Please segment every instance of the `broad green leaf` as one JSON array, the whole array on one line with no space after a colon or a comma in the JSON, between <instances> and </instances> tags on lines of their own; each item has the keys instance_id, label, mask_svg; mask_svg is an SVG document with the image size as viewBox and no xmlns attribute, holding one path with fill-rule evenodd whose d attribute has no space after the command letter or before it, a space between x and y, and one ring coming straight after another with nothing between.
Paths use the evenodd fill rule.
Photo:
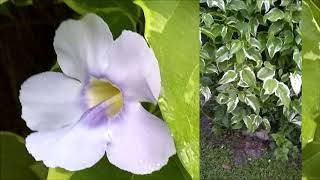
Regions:
<instances>
[{"instance_id":1,"label":"broad green leaf","mask_svg":"<svg viewBox=\"0 0 320 180\"><path fill-rule=\"evenodd\" d=\"M219 48L216 53L216 62L223 62L230 59L229 52L229 51L226 46L223 46Z\"/></svg>"},{"instance_id":2,"label":"broad green leaf","mask_svg":"<svg viewBox=\"0 0 320 180\"><path fill-rule=\"evenodd\" d=\"M247 58L255 61L262 60L261 54L260 54L259 50L255 49L257 48L251 47L253 48L245 49L244 50L245 54Z\"/></svg>"},{"instance_id":3,"label":"broad green leaf","mask_svg":"<svg viewBox=\"0 0 320 180\"><path fill-rule=\"evenodd\" d=\"M122 170L110 164L106 158L101 159L97 164L90 168L78 171L73 172L58 168L51 168L48 175L47 180L101 180L105 179L122 180L150 180L148 179L157 180L169 179L186 180L190 180L190 177L185 177L182 171L184 170L177 156L172 156L167 165L163 167L160 171L157 171L151 174L145 175L135 175L128 172Z\"/></svg>"},{"instance_id":4,"label":"broad green leaf","mask_svg":"<svg viewBox=\"0 0 320 180\"><path fill-rule=\"evenodd\" d=\"M164 119L167 123L174 138L178 155L183 165L194 180L199 180L199 87L199 36L198 32L199 18L199 1L190 1L174 0L164 3L161 1L137 0L136 2L143 10L145 17L145 37L153 50L159 62L162 84L162 92L159 101L159 105Z\"/></svg>"},{"instance_id":5,"label":"broad green leaf","mask_svg":"<svg viewBox=\"0 0 320 180\"><path fill-rule=\"evenodd\" d=\"M254 87L256 83L256 79L255 75L253 71L249 66L245 66L240 72L240 79L249 86L252 87Z\"/></svg>"},{"instance_id":6,"label":"broad green leaf","mask_svg":"<svg viewBox=\"0 0 320 180\"><path fill-rule=\"evenodd\" d=\"M134 4L129 0L121 0L123 1L111 0L106 1L92 0L89 1L85 0L63 0L69 7L78 13L82 15L92 12L96 13L104 19L108 25L114 37L118 37L124 29L135 31L137 30L136 27L138 23L138 18L140 15L140 9Z\"/></svg>"},{"instance_id":7,"label":"broad green leaf","mask_svg":"<svg viewBox=\"0 0 320 180\"><path fill-rule=\"evenodd\" d=\"M281 10L277 8L275 8L271 9L267 14L265 14L263 18L264 18L264 21L268 20L272 22L277 22L275 21L280 20L284 18L284 14L282 10L281 12Z\"/></svg>"},{"instance_id":8,"label":"broad green leaf","mask_svg":"<svg viewBox=\"0 0 320 180\"><path fill-rule=\"evenodd\" d=\"M265 94L270 95L274 93L275 93L275 92L278 88L278 81L275 79L269 79L265 80L263 84L263 88L265 91L264 95Z\"/></svg>"},{"instance_id":9,"label":"broad green leaf","mask_svg":"<svg viewBox=\"0 0 320 180\"><path fill-rule=\"evenodd\" d=\"M273 58L275 54L281 50L282 44L282 40L280 38L271 36L270 38L269 36L269 38L266 45L268 50L269 55L272 59Z\"/></svg>"},{"instance_id":10,"label":"broad green leaf","mask_svg":"<svg viewBox=\"0 0 320 180\"><path fill-rule=\"evenodd\" d=\"M235 81L236 80L238 76L237 73L233 70L228 70L219 81L218 83L220 84L224 84Z\"/></svg>"},{"instance_id":11,"label":"broad green leaf","mask_svg":"<svg viewBox=\"0 0 320 180\"><path fill-rule=\"evenodd\" d=\"M257 77L261 80L264 81L264 80L273 78L274 74L275 76L275 71L272 69L265 67L261 68L257 73Z\"/></svg>"},{"instance_id":12,"label":"broad green leaf","mask_svg":"<svg viewBox=\"0 0 320 180\"><path fill-rule=\"evenodd\" d=\"M319 167L320 161L320 142L311 142L303 149L302 154L302 168L303 168L302 172L304 176L309 177L307 178L311 180L314 179L319 179L320 175Z\"/></svg>"},{"instance_id":13,"label":"broad green leaf","mask_svg":"<svg viewBox=\"0 0 320 180\"><path fill-rule=\"evenodd\" d=\"M320 59L320 51L319 47L320 37L320 32L319 28L320 26L319 22L320 18L319 8L311 1L310 0L307 0L303 1L303 10L302 17L303 19L301 27L303 43L303 48L302 55L303 59L308 59L313 60Z\"/></svg>"},{"instance_id":14,"label":"broad green leaf","mask_svg":"<svg viewBox=\"0 0 320 180\"><path fill-rule=\"evenodd\" d=\"M319 49L320 35L320 31L318 23L320 19L320 14L319 9L312 1L308 0L303 0L303 10L302 17L303 15L302 28L302 38L303 42L302 57L303 70L302 83L303 90L302 97L302 115L303 119L302 132L302 142L303 152L307 152L305 149L307 144L315 140L314 137L316 132L319 127L317 123L320 119L320 90L319 92L320 86L319 82L320 76L320 58L318 57L320 53ZM306 175L310 175L307 173L308 169L303 168L303 173ZM305 162L306 158L303 157ZM320 174L316 177L319 178Z\"/></svg>"},{"instance_id":15,"label":"broad green leaf","mask_svg":"<svg viewBox=\"0 0 320 180\"><path fill-rule=\"evenodd\" d=\"M259 101L257 97L255 95L251 94L250 95L246 95L245 101L246 103L247 104L253 109L256 114L259 114L260 110L260 106L261 106Z\"/></svg>"},{"instance_id":16,"label":"broad green leaf","mask_svg":"<svg viewBox=\"0 0 320 180\"><path fill-rule=\"evenodd\" d=\"M283 82L279 82L278 85L278 87L275 93L276 95L277 96L278 96L285 107L289 108L290 104L290 91L288 87Z\"/></svg>"},{"instance_id":17,"label":"broad green leaf","mask_svg":"<svg viewBox=\"0 0 320 180\"><path fill-rule=\"evenodd\" d=\"M246 57L243 49L240 49L236 54L236 61L238 65L242 64L245 60L245 56Z\"/></svg>"},{"instance_id":18,"label":"broad green leaf","mask_svg":"<svg viewBox=\"0 0 320 180\"><path fill-rule=\"evenodd\" d=\"M0 134L0 162L1 168L0 175L1 179L6 180L20 180L24 179L41 180L45 180L48 169L42 164L36 162L33 158L28 152L25 146L23 138L17 135L10 132L5 132L1 131Z\"/></svg>"}]
</instances>

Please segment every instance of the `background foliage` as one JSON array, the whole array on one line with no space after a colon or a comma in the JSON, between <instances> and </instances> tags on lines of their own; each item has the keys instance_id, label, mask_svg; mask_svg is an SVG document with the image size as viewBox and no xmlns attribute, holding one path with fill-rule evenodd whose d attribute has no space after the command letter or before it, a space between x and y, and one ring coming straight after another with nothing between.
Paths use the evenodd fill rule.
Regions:
<instances>
[{"instance_id":1,"label":"background foliage","mask_svg":"<svg viewBox=\"0 0 320 180\"><path fill-rule=\"evenodd\" d=\"M201 19L200 26L201 41L200 60L202 105L203 113L208 110L213 113L207 115L213 118L213 131L218 132L222 129L245 129L252 134L258 129L264 129L271 134L277 145L275 152L277 159L288 159L288 155L295 145L299 144L301 120L301 59L300 55L301 47L301 34L299 25L301 20L301 2L296 0L201 0L202 5L200 15Z\"/></svg>"},{"instance_id":2,"label":"background foliage","mask_svg":"<svg viewBox=\"0 0 320 180\"><path fill-rule=\"evenodd\" d=\"M179 180L192 179L199 180L199 112L199 96L197 90L199 86L198 45L198 2L178 0L168 2L137 0L138 1L124 0L119 1L113 0L100 1L96 0L69 0L38 3L30 1L22 1L0 0L0 30L10 22L14 28L16 24L16 10L21 18L22 24L32 25L37 22L32 16L25 21L24 15L34 14L33 10L42 7L41 11L46 15L36 13L37 17L47 16L54 20L45 43L50 53L43 53L43 57L51 60L44 61L41 69L32 69L17 81L14 86L14 99L17 105L13 112L20 124L19 129L15 131L16 123L10 123L10 126L0 130L13 131L20 134L25 137L30 131L20 118L20 107L18 99L20 84L31 75L40 72L49 70L54 63L56 58L52 46L55 28L66 18L79 18L90 11L96 13L104 19L109 26L115 38L119 36L122 30L127 29L137 32L145 36L159 61L162 81L162 90L158 108L145 104L146 108L150 108L157 116L162 116L167 123L174 138L178 154L171 158L167 166L157 172L144 176L136 175L123 171L112 165L104 158L92 168L74 172L70 172L57 168L52 168L48 170L41 162L34 171L29 171L29 164L34 163L32 158L27 152L23 145L23 141L20 136L20 145L21 151L6 145L10 150L5 151L1 148L1 167L14 157L4 158L10 151L15 154L20 154L30 159L30 163L22 164L28 173L43 179L75 180L84 179L119 179L123 180L164 179L175 179ZM50 8L58 6L64 10L56 14L61 14L62 18L49 17ZM7 173L11 179L18 179L25 178L22 173L18 174ZM15 143L1 134L1 145ZM19 166L14 165L9 167L11 171L20 171ZM50 69L59 72L57 64ZM8 89L3 95L11 93L12 89ZM7 79L14 81L12 73ZM34 57L30 57L30 61L34 62ZM187 17L188 21L180 20ZM50 23L44 20L43 24ZM2 23L2 17L6 23ZM21 11L17 6L21 6ZM39 46L39 51L43 50ZM4 62L3 67L6 67Z\"/></svg>"}]
</instances>

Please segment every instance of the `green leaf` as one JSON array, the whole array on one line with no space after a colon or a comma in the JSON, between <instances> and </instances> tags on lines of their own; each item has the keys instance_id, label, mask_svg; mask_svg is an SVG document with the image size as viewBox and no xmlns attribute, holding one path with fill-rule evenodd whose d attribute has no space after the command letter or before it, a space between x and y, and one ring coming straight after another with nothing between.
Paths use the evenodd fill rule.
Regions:
<instances>
[{"instance_id":1,"label":"green leaf","mask_svg":"<svg viewBox=\"0 0 320 180\"><path fill-rule=\"evenodd\" d=\"M245 54L247 58L255 61L262 60L261 54L260 54L259 50L258 50L255 48L252 47L248 49L244 49Z\"/></svg>"},{"instance_id":2,"label":"green leaf","mask_svg":"<svg viewBox=\"0 0 320 180\"><path fill-rule=\"evenodd\" d=\"M251 87L255 87L256 82L256 78L254 73L252 69L248 66L245 66L240 72L240 79L249 86Z\"/></svg>"},{"instance_id":3,"label":"green leaf","mask_svg":"<svg viewBox=\"0 0 320 180\"><path fill-rule=\"evenodd\" d=\"M258 4L256 4L259 10L260 12L262 8L263 3L264 5L265 12L268 12L270 7L270 0L257 0L256 3Z\"/></svg>"},{"instance_id":4,"label":"green leaf","mask_svg":"<svg viewBox=\"0 0 320 180\"><path fill-rule=\"evenodd\" d=\"M137 22L140 15L140 9L134 4L129 0L121 0L123 1L111 0L106 1L92 0L89 1L85 0L63 0L69 7L78 13L82 15L92 12L96 13L104 19L108 25L114 37L114 38L119 36L124 29L129 30L136 31Z\"/></svg>"},{"instance_id":5,"label":"green leaf","mask_svg":"<svg viewBox=\"0 0 320 180\"><path fill-rule=\"evenodd\" d=\"M48 175L47 180L87 180L91 179L96 180L104 179L123 180L146 180L150 179L155 180L171 179L184 180L191 180L191 177L185 177L183 172L184 170L177 156L172 156L167 165L163 167L160 171L157 171L151 174L145 175L135 175L128 172L122 170L110 164L106 158L101 159L97 164L90 168L78 171L73 172L69 171L59 168L51 168Z\"/></svg>"},{"instance_id":6,"label":"green leaf","mask_svg":"<svg viewBox=\"0 0 320 180\"><path fill-rule=\"evenodd\" d=\"M247 94L245 100L246 104L247 104L253 109L256 114L259 114L260 110L260 103L258 99L255 95L251 94L248 95Z\"/></svg>"},{"instance_id":7,"label":"green leaf","mask_svg":"<svg viewBox=\"0 0 320 180\"><path fill-rule=\"evenodd\" d=\"M235 81L236 80L238 76L237 73L233 70L228 70L219 81L218 83L220 84L224 84Z\"/></svg>"},{"instance_id":8,"label":"green leaf","mask_svg":"<svg viewBox=\"0 0 320 180\"><path fill-rule=\"evenodd\" d=\"M301 70L302 62L301 54L298 48L296 47L294 47L293 59L297 65L300 70Z\"/></svg>"},{"instance_id":9,"label":"green leaf","mask_svg":"<svg viewBox=\"0 0 320 180\"><path fill-rule=\"evenodd\" d=\"M275 71L272 69L265 67L261 68L257 73L257 77L261 80L264 81L264 80L273 78L274 74L275 76Z\"/></svg>"},{"instance_id":10,"label":"green leaf","mask_svg":"<svg viewBox=\"0 0 320 180\"><path fill-rule=\"evenodd\" d=\"M286 24L282 21L279 21L272 23L268 30L269 36L273 36L277 34L284 28L284 24Z\"/></svg>"},{"instance_id":11,"label":"green leaf","mask_svg":"<svg viewBox=\"0 0 320 180\"><path fill-rule=\"evenodd\" d=\"M275 92L278 88L278 81L275 79L268 79L266 80L265 80L263 84L263 88L265 91L264 95L265 94L266 94L270 95L274 93L275 93Z\"/></svg>"},{"instance_id":12,"label":"green leaf","mask_svg":"<svg viewBox=\"0 0 320 180\"><path fill-rule=\"evenodd\" d=\"M302 165L303 169L302 172L304 176L308 177L308 179L318 179L320 176L319 168L320 158L320 142L311 142L303 149L302 154Z\"/></svg>"},{"instance_id":13,"label":"green leaf","mask_svg":"<svg viewBox=\"0 0 320 180\"><path fill-rule=\"evenodd\" d=\"M277 96L278 96L285 107L289 108L290 104L290 91L288 87L283 82L279 82L278 85L278 87L275 93L276 95Z\"/></svg>"},{"instance_id":14,"label":"green leaf","mask_svg":"<svg viewBox=\"0 0 320 180\"><path fill-rule=\"evenodd\" d=\"M271 127L270 123L268 119L264 117L262 120L262 121L267 132L270 132L271 128Z\"/></svg>"},{"instance_id":15,"label":"green leaf","mask_svg":"<svg viewBox=\"0 0 320 180\"><path fill-rule=\"evenodd\" d=\"M240 49L236 54L236 61L238 65L242 64L245 60L245 54L243 49Z\"/></svg>"},{"instance_id":16,"label":"green leaf","mask_svg":"<svg viewBox=\"0 0 320 180\"><path fill-rule=\"evenodd\" d=\"M219 48L216 53L216 62L223 62L230 59L229 52L229 51L226 46L223 46Z\"/></svg>"},{"instance_id":17,"label":"green leaf","mask_svg":"<svg viewBox=\"0 0 320 180\"><path fill-rule=\"evenodd\" d=\"M8 1L9 0L0 0L0 5Z\"/></svg>"},{"instance_id":18,"label":"green leaf","mask_svg":"<svg viewBox=\"0 0 320 180\"><path fill-rule=\"evenodd\" d=\"M217 97L216 96L216 101L220 104L226 104L228 102L229 98L228 96L227 96L223 93L219 93Z\"/></svg>"},{"instance_id":19,"label":"green leaf","mask_svg":"<svg viewBox=\"0 0 320 180\"><path fill-rule=\"evenodd\" d=\"M235 98L231 98L227 104L227 112L229 112L229 113L233 111L237 106L239 101L239 98L237 97L233 97Z\"/></svg>"},{"instance_id":20,"label":"green leaf","mask_svg":"<svg viewBox=\"0 0 320 180\"><path fill-rule=\"evenodd\" d=\"M229 10L233 10L238 11L244 9L248 8L247 7L245 3L241 0L232 0L229 4L228 3L226 8Z\"/></svg>"},{"instance_id":21,"label":"green leaf","mask_svg":"<svg viewBox=\"0 0 320 180\"><path fill-rule=\"evenodd\" d=\"M317 122L320 122L320 111L319 113L320 105L320 93L319 91L320 87L320 83L318 83L320 78L320 60L319 56L320 52L319 50L320 34L319 26L320 14L319 9L313 1L307 0L303 0L303 10L302 17L303 15L302 28L302 38L303 42L302 57L303 58L302 62L303 66L302 85L303 89L302 98L302 115L303 119L302 132L302 142L303 152L307 152L309 150L305 150L308 144L309 143L316 140L315 135L316 131L319 131L319 127ZM303 168L303 174L307 175L311 175L306 168ZM310 176L311 178L314 177L319 178L320 174L315 174L318 176ZM317 166L312 167L311 165L309 168L319 167ZM315 148L316 152L318 150Z\"/></svg>"},{"instance_id":22,"label":"green leaf","mask_svg":"<svg viewBox=\"0 0 320 180\"><path fill-rule=\"evenodd\" d=\"M214 21L213 18L210 14L204 14L203 18L202 18L205 24L209 29L211 25Z\"/></svg>"},{"instance_id":23,"label":"green leaf","mask_svg":"<svg viewBox=\"0 0 320 180\"><path fill-rule=\"evenodd\" d=\"M268 20L272 22L277 22L275 21L280 20L284 18L284 14L282 10L281 12L281 10L277 8L275 8L271 9L267 14L265 14L263 18L264 18L264 21Z\"/></svg>"},{"instance_id":24,"label":"green leaf","mask_svg":"<svg viewBox=\"0 0 320 180\"><path fill-rule=\"evenodd\" d=\"M269 55L272 59L273 58L275 54L281 50L282 44L282 40L280 38L271 36L270 38L269 36L269 38L266 45L268 50Z\"/></svg>"},{"instance_id":25,"label":"green leaf","mask_svg":"<svg viewBox=\"0 0 320 180\"><path fill-rule=\"evenodd\" d=\"M198 30L199 20L199 1L190 1L174 0L164 3L161 1L137 0L136 2L143 10L146 22L145 29L145 37L153 50L159 62L162 84L162 92L159 101L159 105L164 119L167 123L174 138L178 155L183 165L194 180L199 180L199 87L199 34Z\"/></svg>"},{"instance_id":26,"label":"green leaf","mask_svg":"<svg viewBox=\"0 0 320 180\"><path fill-rule=\"evenodd\" d=\"M45 180L46 176L48 170L43 164L37 163L33 158L28 152L25 146L23 138L10 132L0 132L0 145L1 149L0 153L1 167L1 179L6 180L20 180L24 179L41 180Z\"/></svg>"},{"instance_id":27,"label":"green leaf","mask_svg":"<svg viewBox=\"0 0 320 180\"><path fill-rule=\"evenodd\" d=\"M262 50L262 48L263 48L261 44L258 40L254 38L250 38L250 42L251 46L252 46L258 49L258 50Z\"/></svg>"},{"instance_id":28,"label":"green leaf","mask_svg":"<svg viewBox=\"0 0 320 180\"><path fill-rule=\"evenodd\" d=\"M262 121L262 119L259 115L255 115L253 114L249 116L245 116L244 119L243 119L246 126L248 128L249 132L253 133L258 128Z\"/></svg>"},{"instance_id":29,"label":"green leaf","mask_svg":"<svg viewBox=\"0 0 320 180\"><path fill-rule=\"evenodd\" d=\"M236 53L241 49L242 49L243 45L243 42L238 40L234 41L231 43L230 53L230 57L231 56Z\"/></svg>"}]
</instances>

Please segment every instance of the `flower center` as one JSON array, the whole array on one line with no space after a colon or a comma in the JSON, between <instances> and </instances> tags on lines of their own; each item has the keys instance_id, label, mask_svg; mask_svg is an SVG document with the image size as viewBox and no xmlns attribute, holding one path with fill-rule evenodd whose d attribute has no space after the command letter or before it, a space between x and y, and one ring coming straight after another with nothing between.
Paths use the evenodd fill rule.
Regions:
<instances>
[{"instance_id":1,"label":"flower center","mask_svg":"<svg viewBox=\"0 0 320 180\"><path fill-rule=\"evenodd\" d=\"M106 102L108 104L106 110L107 115L112 116L113 116L120 112L122 108L123 104L123 100L121 92L115 85L108 81L96 79L92 79L90 82L89 89L88 87L87 94L88 103L91 109L91 107L93 107L102 102Z\"/></svg>"}]
</instances>

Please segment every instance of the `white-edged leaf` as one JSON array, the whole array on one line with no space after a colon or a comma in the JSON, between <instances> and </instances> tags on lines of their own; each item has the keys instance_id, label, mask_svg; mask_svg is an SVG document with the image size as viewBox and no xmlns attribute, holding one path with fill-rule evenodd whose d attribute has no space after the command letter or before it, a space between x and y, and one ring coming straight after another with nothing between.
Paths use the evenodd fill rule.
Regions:
<instances>
[{"instance_id":1,"label":"white-edged leaf","mask_svg":"<svg viewBox=\"0 0 320 180\"><path fill-rule=\"evenodd\" d=\"M227 112L231 113L229 112L231 112L236 108L239 101L239 98L237 97L233 98L227 103Z\"/></svg>"},{"instance_id":2,"label":"white-edged leaf","mask_svg":"<svg viewBox=\"0 0 320 180\"><path fill-rule=\"evenodd\" d=\"M209 101L210 97L211 99L212 94L210 88L207 86L203 87L201 87L200 90L201 94L204 96L205 100L205 102Z\"/></svg>"},{"instance_id":3,"label":"white-edged leaf","mask_svg":"<svg viewBox=\"0 0 320 180\"><path fill-rule=\"evenodd\" d=\"M249 95L247 95L245 99L246 104L247 104L253 109L256 114L259 114L260 108L260 104L258 99L255 95L251 94Z\"/></svg>"},{"instance_id":4,"label":"white-edged leaf","mask_svg":"<svg viewBox=\"0 0 320 180\"><path fill-rule=\"evenodd\" d=\"M230 52L230 56L231 56L239 51L243 46L243 42L238 40L234 41L233 41L231 45Z\"/></svg>"},{"instance_id":5,"label":"white-edged leaf","mask_svg":"<svg viewBox=\"0 0 320 180\"><path fill-rule=\"evenodd\" d=\"M268 38L267 44L266 44L268 51L270 57L273 58L275 54L281 50L282 44L282 40L280 38L271 36L272 37Z\"/></svg>"},{"instance_id":6,"label":"white-edged leaf","mask_svg":"<svg viewBox=\"0 0 320 180\"><path fill-rule=\"evenodd\" d=\"M283 19L285 15L283 11L277 8L275 8L271 9L267 14L265 14L263 18L264 18L264 21L268 20L272 22L277 22L275 21Z\"/></svg>"},{"instance_id":7,"label":"white-edged leaf","mask_svg":"<svg viewBox=\"0 0 320 180\"><path fill-rule=\"evenodd\" d=\"M225 11L225 4L224 0L207 0L207 3L208 7L211 7L209 8L213 7L217 7L224 11Z\"/></svg>"},{"instance_id":8,"label":"white-edged leaf","mask_svg":"<svg viewBox=\"0 0 320 180\"><path fill-rule=\"evenodd\" d=\"M232 82L236 80L238 76L236 72L233 70L228 70L219 81L218 83L220 84L224 84Z\"/></svg>"},{"instance_id":9,"label":"white-edged leaf","mask_svg":"<svg viewBox=\"0 0 320 180\"><path fill-rule=\"evenodd\" d=\"M220 104L226 104L228 102L229 98L228 96L227 96L223 93L219 93L217 97L216 96L216 101Z\"/></svg>"},{"instance_id":10,"label":"white-edged leaf","mask_svg":"<svg viewBox=\"0 0 320 180\"><path fill-rule=\"evenodd\" d=\"M243 119L244 122L246 126L250 133L251 131L251 133L255 132L255 131L259 126L263 120L259 115L250 114L252 115L249 116L245 116Z\"/></svg>"},{"instance_id":11,"label":"white-edged leaf","mask_svg":"<svg viewBox=\"0 0 320 180\"><path fill-rule=\"evenodd\" d=\"M302 62L301 54L298 48L296 47L294 47L293 59L296 63L299 69L301 70L301 66Z\"/></svg>"},{"instance_id":12,"label":"white-edged leaf","mask_svg":"<svg viewBox=\"0 0 320 180\"><path fill-rule=\"evenodd\" d=\"M291 72L289 77L290 79L291 85L295 94L297 95L299 94L301 90L301 86L302 82L301 75L300 75L296 73L292 74Z\"/></svg>"},{"instance_id":13,"label":"white-edged leaf","mask_svg":"<svg viewBox=\"0 0 320 180\"><path fill-rule=\"evenodd\" d=\"M226 46L223 46L221 47L217 50L215 55L216 59L216 62L222 62L230 59L229 55L229 51Z\"/></svg>"},{"instance_id":14,"label":"white-edged leaf","mask_svg":"<svg viewBox=\"0 0 320 180\"><path fill-rule=\"evenodd\" d=\"M267 79L269 79L273 78L274 74L275 76L275 71L272 69L265 67L261 68L257 73L257 78L258 78L263 81Z\"/></svg>"},{"instance_id":15,"label":"white-edged leaf","mask_svg":"<svg viewBox=\"0 0 320 180\"><path fill-rule=\"evenodd\" d=\"M271 127L270 123L268 119L264 117L262 120L264 126L267 132L270 132Z\"/></svg>"},{"instance_id":16,"label":"white-edged leaf","mask_svg":"<svg viewBox=\"0 0 320 180\"><path fill-rule=\"evenodd\" d=\"M240 72L240 77L241 81L242 81L248 85L248 86L253 87L256 85L256 79L255 75L253 71L249 66L245 66Z\"/></svg>"},{"instance_id":17,"label":"white-edged leaf","mask_svg":"<svg viewBox=\"0 0 320 180\"><path fill-rule=\"evenodd\" d=\"M270 95L276 92L276 91L278 87L278 81L275 79L268 79L266 80L265 80L263 84L263 88L265 91L264 95L265 94Z\"/></svg>"},{"instance_id":18,"label":"white-edged leaf","mask_svg":"<svg viewBox=\"0 0 320 180\"><path fill-rule=\"evenodd\" d=\"M245 49L244 50L245 56L249 59L255 61L262 60L261 54L260 54L259 50L255 49L257 48L251 47L253 48Z\"/></svg>"},{"instance_id":19,"label":"white-edged leaf","mask_svg":"<svg viewBox=\"0 0 320 180\"><path fill-rule=\"evenodd\" d=\"M278 85L278 87L275 93L278 98L279 96L279 98L281 102L285 107L289 108L290 104L290 91L286 84L282 83L284 82L279 82Z\"/></svg>"}]
</instances>

